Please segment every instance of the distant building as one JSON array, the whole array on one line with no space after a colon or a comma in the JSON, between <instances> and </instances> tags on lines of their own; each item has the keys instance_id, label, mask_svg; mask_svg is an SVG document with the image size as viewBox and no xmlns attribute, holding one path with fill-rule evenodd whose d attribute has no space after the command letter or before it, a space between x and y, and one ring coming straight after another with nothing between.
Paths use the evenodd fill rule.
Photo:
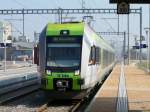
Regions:
<instances>
[{"instance_id":1,"label":"distant building","mask_svg":"<svg viewBox=\"0 0 150 112\"><path fill-rule=\"evenodd\" d=\"M19 42L27 42L26 36L19 36L18 39Z\"/></svg>"},{"instance_id":2,"label":"distant building","mask_svg":"<svg viewBox=\"0 0 150 112\"><path fill-rule=\"evenodd\" d=\"M29 42L16 42L12 44L12 47L8 48L10 47L6 48L7 50L6 49L7 53L7 59L8 61L13 60L20 61L25 60L23 61L28 60L32 60L33 56L33 50L35 45L33 44L35 43ZM0 61L4 59L4 48L0 48Z\"/></svg>"},{"instance_id":3,"label":"distant building","mask_svg":"<svg viewBox=\"0 0 150 112\"><path fill-rule=\"evenodd\" d=\"M37 43L39 42L39 39L40 33L34 32L34 42Z\"/></svg>"},{"instance_id":4,"label":"distant building","mask_svg":"<svg viewBox=\"0 0 150 112\"><path fill-rule=\"evenodd\" d=\"M0 22L0 43L6 43L4 42L8 43L12 43L12 25L10 23L6 22Z\"/></svg>"}]
</instances>

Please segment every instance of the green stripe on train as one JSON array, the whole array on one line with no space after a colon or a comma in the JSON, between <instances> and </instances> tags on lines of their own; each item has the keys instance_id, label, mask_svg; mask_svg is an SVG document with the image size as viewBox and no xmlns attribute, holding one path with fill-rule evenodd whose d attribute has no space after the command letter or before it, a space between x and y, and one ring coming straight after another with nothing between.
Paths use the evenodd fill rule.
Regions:
<instances>
[{"instance_id":1,"label":"green stripe on train","mask_svg":"<svg viewBox=\"0 0 150 112\"><path fill-rule=\"evenodd\" d=\"M75 23L60 24L52 24L50 23L47 25L46 36L55 36L53 35L57 36L60 35L60 31L63 30L69 30L71 36L72 35L83 35L84 29L84 23L77 23L73 24Z\"/></svg>"},{"instance_id":2,"label":"green stripe on train","mask_svg":"<svg viewBox=\"0 0 150 112\"><path fill-rule=\"evenodd\" d=\"M53 90L54 89L53 86L53 79L56 78L56 79L59 78L69 78L73 80L73 84L72 87L73 85L72 89L75 90L80 90L80 85L78 84L78 80L80 80L80 76L75 76L74 73L64 73L58 72L60 73L56 72L53 72L52 75L46 75L46 79L48 80L48 84L46 85L46 89Z\"/></svg>"}]
</instances>

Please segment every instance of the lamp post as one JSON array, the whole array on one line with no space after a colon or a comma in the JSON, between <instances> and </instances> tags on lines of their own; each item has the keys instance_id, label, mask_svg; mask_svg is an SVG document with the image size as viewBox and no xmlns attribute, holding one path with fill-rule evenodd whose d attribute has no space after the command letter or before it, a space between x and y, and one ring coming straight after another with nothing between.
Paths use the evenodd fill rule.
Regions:
<instances>
[{"instance_id":1,"label":"lamp post","mask_svg":"<svg viewBox=\"0 0 150 112\"><path fill-rule=\"evenodd\" d=\"M3 29L3 37L4 41L3 39L4 43L4 72L6 72L6 35L5 37L6 31L4 26Z\"/></svg>"},{"instance_id":2,"label":"lamp post","mask_svg":"<svg viewBox=\"0 0 150 112\"><path fill-rule=\"evenodd\" d=\"M6 38L4 41L4 72L6 72Z\"/></svg>"},{"instance_id":3,"label":"lamp post","mask_svg":"<svg viewBox=\"0 0 150 112\"><path fill-rule=\"evenodd\" d=\"M5 27L1 27L0 30L1 28L3 40L4 46L3 45L4 51L4 73L6 70L6 37L3 35L7 32L5 32Z\"/></svg>"},{"instance_id":4,"label":"lamp post","mask_svg":"<svg viewBox=\"0 0 150 112\"><path fill-rule=\"evenodd\" d=\"M148 44L147 51L147 71L150 72L150 34L148 37L149 31L150 33L150 28L144 28L146 33L147 39L147 46Z\"/></svg>"},{"instance_id":5,"label":"lamp post","mask_svg":"<svg viewBox=\"0 0 150 112\"><path fill-rule=\"evenodd\" d=\"M137 41L137 36L135 35L134 34L135 38L135 46L139 46L138 39ZM139 50L135 49L136 53L135 55L137 56L135 56L136 62L139 58L138 55L138 51Z\"/></svg>"},{"instance_id":6,"label":"lamp post","mask_svg":"<svg viewBox=\"0 0 150 112\"><path fill-rule=\"evenodd\" d=\"M147 51L147 71L150 72L150 3L149 5L149 27L145 28L144 29L146 33L147 37L147 46L148 44ZM149 39L148 37L149 34Z\"/></svg>"}]
</instances>

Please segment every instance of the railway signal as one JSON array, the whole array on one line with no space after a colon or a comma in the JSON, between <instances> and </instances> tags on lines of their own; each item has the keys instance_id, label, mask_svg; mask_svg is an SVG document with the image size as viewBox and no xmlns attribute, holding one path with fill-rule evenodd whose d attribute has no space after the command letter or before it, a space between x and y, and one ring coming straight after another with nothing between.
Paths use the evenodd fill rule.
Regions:
<instances>
[{"instance_id":1,"label":"railway signal","mask_svg":"<svg viewBox=\"0 0 150 112\"><path fill-rule=\"evenodd\" d=\"M140 48L146 48L149 47L145 44L142 44L141 43Z\"/></svg>"},{"instance_id":2,"label":"railway signal","mask_svg":"<svg viewBox=\"0 0 150 112\"><path fill-rule=\"evenodd\" d=\"M133 46L133 50L134 49L146 48L149 47L145 44L141 44L140 46Z\"/></svg>"},{"instance_id":3,"label":"railway signal","mask_svg":"<svg viewBox=\"0 0 150 112\"><path fill-rule=\"evenodd\" d=\"M133 46L133 49L140 49L140 47L138 46Z\"/></svg>"}]
</instances>

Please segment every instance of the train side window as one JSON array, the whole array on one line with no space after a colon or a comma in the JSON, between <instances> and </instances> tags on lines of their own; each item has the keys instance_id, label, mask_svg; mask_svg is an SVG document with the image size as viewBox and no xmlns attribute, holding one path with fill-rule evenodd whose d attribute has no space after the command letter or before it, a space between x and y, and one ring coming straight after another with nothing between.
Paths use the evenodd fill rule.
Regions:
<instances>
[{"instance_id":1,"label":"train side window","mask_svg":"<svg viewBox=\"0 0 150 112\"><path fill-rule=\"evenodd\" d=\"M100 62L100 48L98 47L96 47L96 64L99 64Z\"/></svg>"},{"instance_id":2,"label":"train side window","mask_svg":"<svg viewBox=\"0 0 150 112\"><path fill-rule=\"evenodd\" d=\"M91 47L89 62L89 65L94 65L96 62L96 47L94 46Z\"/></svg>"},{"instance_id":3,"label":"train side window","mask_svg":"<svg viewBox=\"0 0 150 112\"><path fill-rule=\"evenodd\" d=\"M104 49L103 54L103 62L105 68L106 65L106 51Z\"/></svg>"},{"instance_id":4,"label":"train side window","mask_svg":"<svg viewBox=\"0 0 150 112\"><path fill-rule=\"evenodd\" d=\"M104 62L103 63L105 68L107 66L108 60L108 53L105 49L103 52L103 60Z\"/></svg>"}]
</instances>

